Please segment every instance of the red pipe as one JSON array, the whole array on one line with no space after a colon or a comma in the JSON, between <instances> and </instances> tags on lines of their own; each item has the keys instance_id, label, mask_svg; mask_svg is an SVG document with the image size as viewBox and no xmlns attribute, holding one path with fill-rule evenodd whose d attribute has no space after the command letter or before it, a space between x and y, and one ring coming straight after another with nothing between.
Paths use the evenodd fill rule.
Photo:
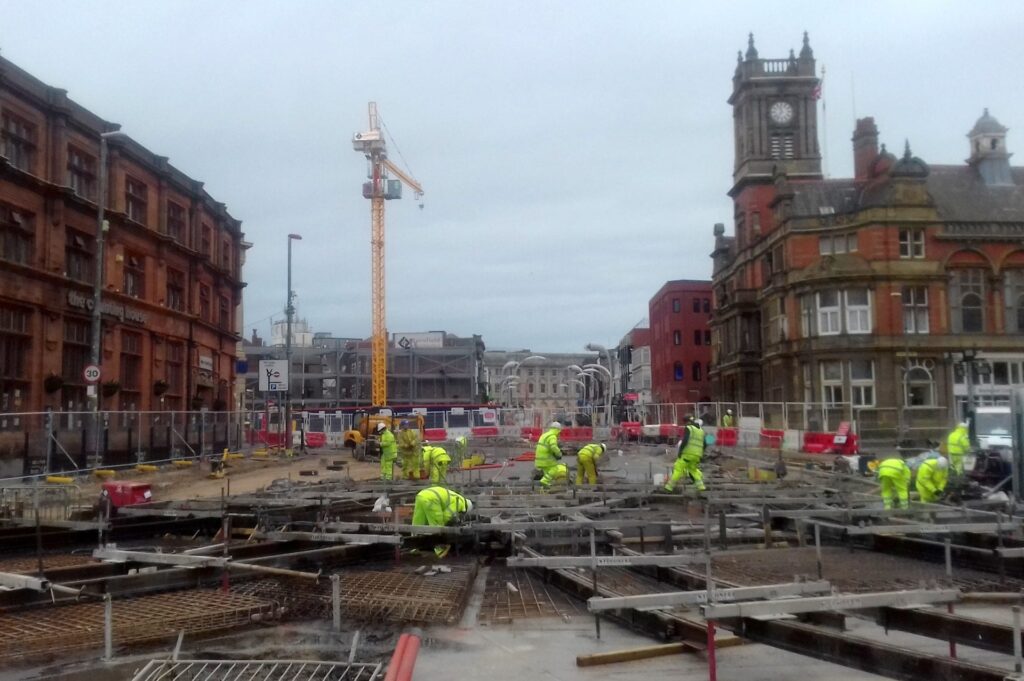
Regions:
<instances>
[{"instance_id":1,"label":"red pipe","mask_svg":"<svg viewBox=\"0 0 1024 681\"><path fill-rule=\"evenodd\" d=\"M421 641L420 636L413 634L408 634L407 642L400 662L396 681L411 681L418 651L420 647Z\"/></svg>"},{"instance_id":2,"label":"red pipe","mask_svg":"<svg viewBox=\"0 0 1024 681\"><path fill-rule=\"evenodd\" d=\"M400 664L410 638L409 634L403 632L399 638L385 676L383 681L396 681L398 674Z\"/></svg>"}]
</instances>

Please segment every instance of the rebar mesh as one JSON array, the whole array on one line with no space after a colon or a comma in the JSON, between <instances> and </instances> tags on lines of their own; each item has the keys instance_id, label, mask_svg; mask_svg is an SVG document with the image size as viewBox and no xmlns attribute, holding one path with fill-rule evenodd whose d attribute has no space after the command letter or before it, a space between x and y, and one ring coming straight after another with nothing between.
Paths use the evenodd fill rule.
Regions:
<instances>
[{"instance_id":1,"label":"rebar mesh","mask_svg":"<svg viewBox=\"0 0 1024 681\"><path fill-rule=\"evenodd\" d=\"M283 660L152 660L133 677L132 681L252 681L257 679L261 681L375 681L381 670L381 664L352 664L340 662Z\"/></svg>"}]
</instances>

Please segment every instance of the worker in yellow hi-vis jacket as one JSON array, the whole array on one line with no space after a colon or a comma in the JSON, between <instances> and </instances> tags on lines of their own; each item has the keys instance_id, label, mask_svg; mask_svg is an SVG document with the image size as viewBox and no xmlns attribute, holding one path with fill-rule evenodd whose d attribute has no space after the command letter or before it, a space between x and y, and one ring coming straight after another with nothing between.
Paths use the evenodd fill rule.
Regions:
<instances>
[{"instance_id":1,"label":"worker in yellow hi-vis jacket","mask_svg":"<svg viewBox=\"0 0 1024 681\"><path fill-rule=\"evenodd\" d=\"M596 484L598 475L596 466L599 458L606 452L606 444L591 443L580 449L577 455L577 472L575 482L577 486L583 485L584 475L590 485Z\"/></svg>"},{"instance_id":2,"label":"worker in yellow hi-vis jacket","mask_svg":"<svg viewBox=\"0 0 1024 681\"><path fill-rule=\"evenodd\" d=\"M435 485L424 489L417 493L415 500L412 521L413 525L442 527L450 524L463 515L470 513L473 508L473 502L453 491L439 485ZM445 557L450 549L450 544L442 544L434 547L435 555L439 558Z\"/></svg>"}]
</instances>

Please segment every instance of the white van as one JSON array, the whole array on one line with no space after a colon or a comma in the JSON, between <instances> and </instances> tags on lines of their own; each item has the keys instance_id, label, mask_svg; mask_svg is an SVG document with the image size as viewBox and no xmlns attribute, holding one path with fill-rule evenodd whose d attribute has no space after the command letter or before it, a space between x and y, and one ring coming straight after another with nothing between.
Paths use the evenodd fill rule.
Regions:
<instances>
[{"instance_id":1,"label":"white van","mask_svg":"<svg viewBox=\"0 0 1024 681\"><path fill-rule=\"evenodd\" d=\"M1011 410L1009 406L986 406L975 408L974 431L979 447L983 449L996 448L1012 448L1012 423Z\"/></svg>"}]
</instances>

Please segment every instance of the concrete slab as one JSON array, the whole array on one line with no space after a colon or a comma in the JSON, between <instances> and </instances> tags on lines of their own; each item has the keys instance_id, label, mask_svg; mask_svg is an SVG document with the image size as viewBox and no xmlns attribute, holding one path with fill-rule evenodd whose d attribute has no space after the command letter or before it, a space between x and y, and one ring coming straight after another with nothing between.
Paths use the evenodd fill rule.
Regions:
<instances>
[{"instance_id":1,"label":"concrete slab","mask_svg":"<svg viewBox=\"0 0 1024 681\"><path fill-rule=\"evenodd\" d=\"M645 660L582 668L575 666L575 656L650 645L655 642L609 622L602 622L602 639L595 639L593 619L586 617L576 617L567 622L552 618L520 621L510 625L466 629L450 628L433 628L428 631L415 668L415 681L450 681L453 675L498 681L548 680L567 681L605 679L665 678L698 680L707 679L707 665L704 655L683 654ZM719 678L734 681L780 681L798 678L837 681L864 681L880 677L758 645L744 645L717 651Z\"/></svg>"}]
</instances>

